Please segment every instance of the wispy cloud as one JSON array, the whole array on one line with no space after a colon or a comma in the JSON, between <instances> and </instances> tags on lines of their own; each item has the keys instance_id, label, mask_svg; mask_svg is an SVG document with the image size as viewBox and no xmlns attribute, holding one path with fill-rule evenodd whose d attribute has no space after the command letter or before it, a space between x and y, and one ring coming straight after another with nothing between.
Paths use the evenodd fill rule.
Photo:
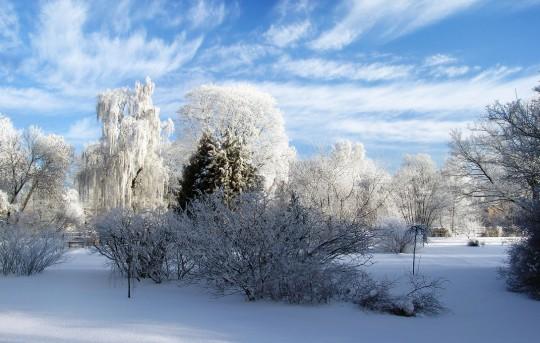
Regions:
<instances>
[{"instance_id":1,"label":"wispy cloud","mask_svg":"<svg viewBox=\"0 0 540 343\"><path fill-rule=\"evenodd\" d=\"M435 118L425 118L421 119L405 119L388 121L388 120L347 119L330 124L331 128L344 134L360 137L364 140L371 140L389 142L437 143L444 143L449 141L451 131L457 129L465 129L470 121L458 121L438 120Z\"/></svg>"},{"instance_id":2,"label":"wispy cloud","mask_svg":"<svg viewBox=\"0 0 540 343\"><path fill-rule=\"evenodd\" d=\"M437 54L426 57L424 62L424 66L429 69L429 73L434 76L439 77L452 78L462 76L466 74L474 68L469 67L471 66L457 64L459 60L455 57L447 54Z\"/></svg>"},{"instance_id":3,"label":"wispy cloud","mask_svg":"<svg viewBox=\"0 0 540 343\"><path fill-rule=\"evenodd\" d=\"M6 50L11 49L19 45L20 41L19 34L19 22L18 17L14 9L13 4L6 0L0 0L0 55L2 52L2 50Z\"/></svg>"},{"instance_id":4,"label":"wispy cloud","mask_svg":"<svg viewBox=\"0 0 540 343\"><path fill-rule=\"evenodd\" d=\"M31 38L34 54L30 60L26 61L25 70L29 73L35 74L38 80L50 87L61 89L67 92L80 92L83 87L86 93L91 93L103 87L116 86L120 80L131 77L139 78L143 75L148 75L154 78L161 76L178 68L193 57L202 42L202 38L188 39L185 32L179 33L170 43L158 38L149 38L144 31L136 32L126 37L113 36L103 31L86 33L83 28L87 20L87 8L84 4L68 0L61 0L45 4L42 9L39 19L39 29Z\"/></svg>"},{"instance_id":5,"label":"wispy cloud","mask_svg":"<svg viewBox=\"0 0 540 343\"><path fill-rule=\"evenodd\" d=\"M85 117L77 121L70 126L67 132L64 133L64 137L71 143L75 145L81 145L90 142L97 141L101 135L101 129L99 124L95 116L91 117Z\"/></svg>"},{"instance_id":6,"label":"wispy cloud","mask_svg":"<svg viewBox=\"0 0 540 343\"><path fill-rule=\"evenodd\" d=\"M305 14L309 13L314 7L314 2L309 0L280 0L275 7L278 13L280 19L283 19L287 17L292 15Z\"/></svg>"},{"instance_id":7,"label":"wispy cloud","mask_svg":"<svg viewBox=\"0 0 540 343\"><path fill-rule=\"evenodd\" d=\"M306 36L310 29L311 25L309 21L305 20L305 21L284 25L272 25L264 34L266 38L270 43L279 47L285 47L294 43Z\"/></svg>"},{"instance_id":8,"label":"wispy cloud","mask_svg":"<svg viewBox=\"0 0 540 343\"><path fill-rule=\"evenodd\" d=\"M381 62L369 63L353 63L345 61L323 59L319 58L310 58L293 60L288 57L283 57L273 66L277 71L287 73L305 78L323 80L360 80L367 81L390 80L400 79L409 76L413 66L409 65L390 64Z\"/></svg>"},{"instance_id":9,"label":"wispy cloud","mask_svg":"<svg viewBox=\"0 0 540 343\"><path fill-rule=\"evenodd\" d=\"M223 21L225 19L226 11L225 3L223 1L201 0L197 0L193 6L189 9L187 17L191 23L194 28L199 28L206 27L204 28L214 27L220 25Z\"/></svg>"},{"instance_id":10,"label":"wispy cloud","mask_svg":"<svg viewBox=\"0 0 540 343\"><path fill-rule=\"evenodd\" d=\"M269 92L276 98L286 116L286 123L294 138L309 141L328 139L352 132L365 133L367 138L377 138L381 140L392 140L432 142L441 142L449 129L462 127L481 114L486 106L496 100L505 101L514 100L516 90L522 97L526 98L532 95L532 88L538 79L538 75L530 75L509 79L500 78L497 71L485 71L485 76L481 78L470 77L462 79L434 81L406 80L377 85L360 85L352 83L331 84L333 85L266 82L260 83L260 87ZM419 128L407 133L408 128L412 128L417 123ZM395 131L402 127L403 134L397 135ZM423 138L412 137L422 131ZM440 129L431 129L440 124Z\"/></svg>"},{"instance_id":11,"label":"wispy cloud","mask_svg":"<svg viewBox=\"0 0 540 343\"><path fill-rule=\"evenodd\" d=\"M443 65L452 64L457 62L457 58L454 57L447 54L434 54L436 55L432 55L425 58L425 65L430 66L436 66Z\"/></svg>"},{"instance_id":12,"label":"wispy cloud","mask_svg":"<svg viewBox=\"0 0 540 343\"><path fill-rule=\"evenodd\" d=\"M78 111L91 108L92 104L86 101L81 101L81 99L67 98L64 95L37 88L29 87L22 88L8 87L0 87L0 111L8 113L12 111L23 112L29 115L34 113L47 114L54 114L55 112Z\"/></svg>"},{"instance_id":13,"label":"wispy cloud","mask_svg":"<svg viewBox=\"0 0 540 343\"><path fill-rule=\"evenodd\" d=\"M372 29L378 29L381 37L385 39L392 39L411 32L444 19L454 14L469 8L482 0L455 0L451 1L407 0L396 0L391 2L380 0L349 0L346 5L342 8L335 25L311 42L311 48L319 50L325 50L340 49L350 44Z\"/></svg>"},{"instance_id":14,"label":"wispy cloud","mask_svg":"<svg viewBox=\"0 0 540 343\"><path fill-rule=\"evenodd\" d=\"M208 47L198 56L195 68L208 72L227 72L229 76L232 76L245 73L253 75L256 62L265 57L276 55L278 51L275 47L263 44L238 42L230 45L215 45Z\"/></svg>"}]
</instances>

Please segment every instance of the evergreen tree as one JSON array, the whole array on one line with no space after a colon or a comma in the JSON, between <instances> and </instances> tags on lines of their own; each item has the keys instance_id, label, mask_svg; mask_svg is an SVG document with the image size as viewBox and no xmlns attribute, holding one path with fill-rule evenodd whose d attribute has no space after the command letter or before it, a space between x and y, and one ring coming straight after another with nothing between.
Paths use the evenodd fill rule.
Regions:
<instances>
[{"instance_id":1,"label":"evergreen tree","mask_svg":"<svg viewBox=\"0 0 540 343\"><path fill-rule=\"evenodd\" d=\"M197 149L183 170L183 176L181 182L181 189L177 197L179 206L183 208L193 199L202 194L209 194L221 188L228 203L235 195L245 191L262 187L263 181L261 177L257 175L257 169L251 162L251 154L241 138L228 129L220 142L207 132L204 133L199 142Z\"/></svg>"},{"instance_id":2,"label":"evergreen tree","mask_svg":"<svg viewBox=\"0 0 540 343\"><path fill-rule=\"evenodd\" d=\"M228 179L221 184L225 193L226 199L231 199L236 194L249 190L253 190L257 188L262 188L263 180L257 173L257 168L251 163L251 153L247 148L242 138L235 134L232 130L228 129L225 134L222 145L222 148L225 153L227 159L228 165L227 167L228 171L227 175Z\"/></svg>"},{"instance_id":3,"label":"evergreen tree","mask_svg":"<svg viewBox=\"0 0 540 343\"><path fill-rule=\"evenodd\" d=\"M200 140L197 149L190 158L188 163L184 168L182 178L180 182L181 187L177 197L178 205L183 208L193 199L198 195L211 192L216 188L217 184L216 180L224 177L219 175L220 171L216 158L219 154L219 144L209 133L204 132Z\"/></svg>"}]
</instances>

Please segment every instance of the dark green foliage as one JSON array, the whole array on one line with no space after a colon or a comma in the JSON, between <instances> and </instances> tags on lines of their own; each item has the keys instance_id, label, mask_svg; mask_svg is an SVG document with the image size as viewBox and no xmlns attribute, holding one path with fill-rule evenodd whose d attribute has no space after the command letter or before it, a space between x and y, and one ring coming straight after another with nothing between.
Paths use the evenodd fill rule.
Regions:
<instances>
[{"instance_id":1,"label":"dark green foliage","mask_svg":"<svg viewBox=\"0 0 540 343\"><path fill-rule=\"evenodd\" d=\"M200 194L212 192L216 187L214 183L219 176L219 169L215 168L216 157L218 150L218 142L209 134L204 132L200 140L197 149L190 158L188 164L184 167L182 179L180 184L181 188L177 198L179 206L183 208L193 199Z\"/></svg>"},{"instance_id":2,"label":"dark green foliage","mask_svg":"<svg viewBox=\"0 0 540 343\"><path fill-rule=\"evenodd\" d=\"M262 178L257 173L257 168L251 164L251 152L247 150L243 141L239 136L233 134L231 130L227 130L221 146L227 161L227 177L220 185L223 189L226 197L230 199L236 194L260 188L262 184Z\"/></svg>"},{"instance_id":3,"label":"dark green foliage","mask_svg":"<svg viewBox=\"0 0 540 343\"><path fill-rule=\"evenodd\" d=\"M218 140L208 133L204 133L195 152L184 169L180 190L177 197L178 203L181 208L185 208L190 201L202 194L209 194L219 189L223 191L225 200L228 201L238 194L245 191L260 188L262 183L261 177L257 175L257 168L251 164L251 152L247 150L241 138L237 136L230 130L226 130L222 139Z\"/></svg>"}]
</instances>

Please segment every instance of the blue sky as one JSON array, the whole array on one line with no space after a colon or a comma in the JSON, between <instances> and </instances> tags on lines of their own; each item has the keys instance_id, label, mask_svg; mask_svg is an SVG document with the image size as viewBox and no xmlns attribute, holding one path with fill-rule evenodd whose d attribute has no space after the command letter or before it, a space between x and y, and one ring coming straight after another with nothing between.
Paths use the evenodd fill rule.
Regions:
<instances>
[{"instance_id":1,"label":"blue sky","mask_svg":"<svg viewBox=\"0 0 540 343\"><path fill-rule=\"evenodd\" d=\"M163 118L174 118L186 92L199 84L249 82L270 93L276 98L285 118L288 135L300 154L306 155L337 140L348 139L364 143L369 156L394 169L404 153L428 152L441 162L447 152L448 132L454 128L464 128L482 113L485 106L496 100L507 101L519 97L528 98L540 79L540 49L538 31L540 0L463 0L441 1L415 0L299 1L222 1L216 0L143 2L132 0L61 1L0 0L0 113L10 116L18 128L33 124L62 135L78 147L99 136L99 128L95 118L95 95L108 88L130 86L149 75L156 83L154 101L161 109Z\"/></svg>"}]
</instances>

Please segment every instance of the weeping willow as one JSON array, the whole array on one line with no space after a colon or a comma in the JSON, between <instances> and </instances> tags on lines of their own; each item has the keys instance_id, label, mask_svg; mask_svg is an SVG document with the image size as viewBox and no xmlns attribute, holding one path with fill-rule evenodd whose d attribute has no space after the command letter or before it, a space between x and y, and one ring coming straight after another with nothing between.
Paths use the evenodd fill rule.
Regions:
<instances>
[{"instance_id":1,"label":"weeping willow","mask_svg":"<svg viewBox=\"0 0 540 343\"><path fill-rule=\"evenodd\" d=\"M168 180L168 174L160 150L164 137L170 130L171 122L161 123L159 115L159 109L153 105L152 98L154 85L148 77L144 85L137 82L134 90L123 88L106 91L98 96L97 107L97 118L102 124L102 135L98 143L88 146L82 154L81 167L77 177L79 193L88 211L98 213L114 208L130 208L137 210L162 206Z\"/></svg>"}]
</instances>

